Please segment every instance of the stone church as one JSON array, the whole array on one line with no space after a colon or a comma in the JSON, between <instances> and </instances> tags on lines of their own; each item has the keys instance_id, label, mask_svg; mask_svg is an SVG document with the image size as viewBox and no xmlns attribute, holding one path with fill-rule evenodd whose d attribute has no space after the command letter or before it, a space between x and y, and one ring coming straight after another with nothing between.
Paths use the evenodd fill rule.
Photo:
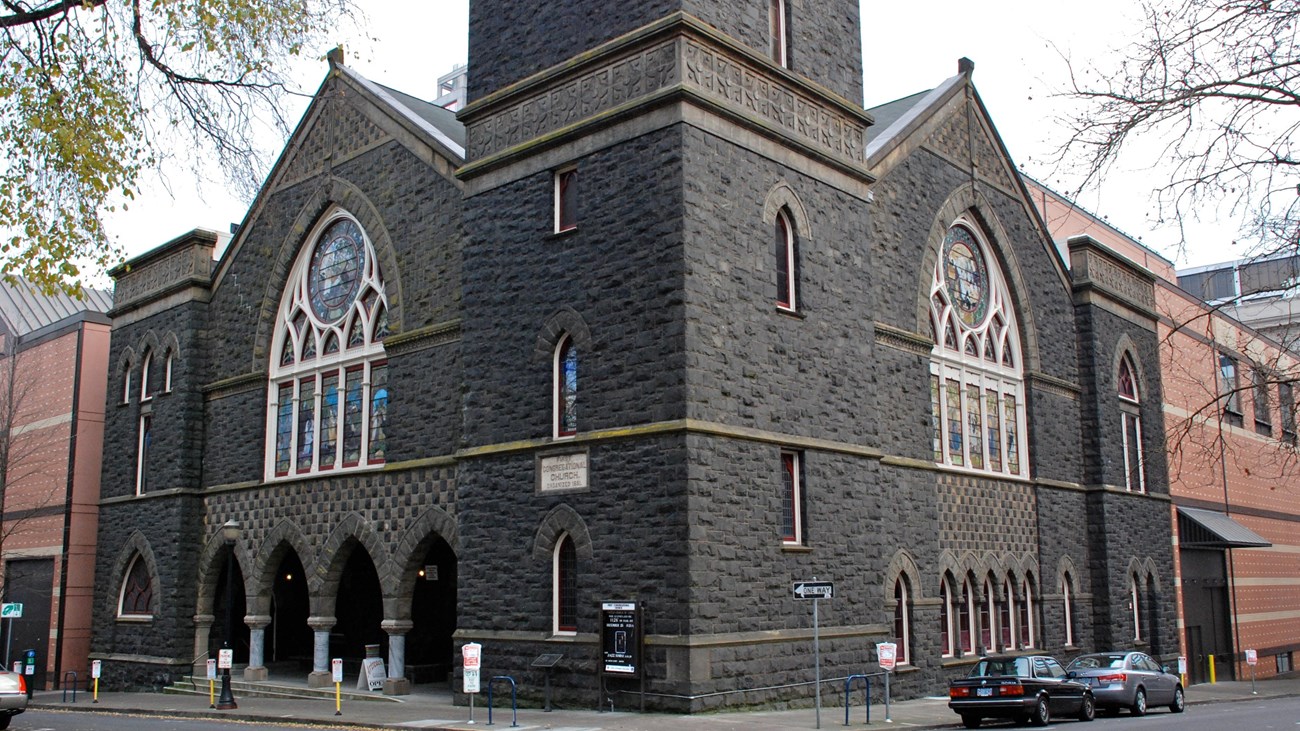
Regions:
<instances>
[{"instance_id":1,"label":"stone church","mask_svg":"<svg viewBox=\"0 0 1300 731\"><path fill-rule=\"evenodd\" d=\"M481 642L485 675L513 675L524 695L538 696L548 671L561 702L634 704L679 711L812 698L812 602L794 595L796 582L830 582L834 596L817 601L823 679L875 670L877 642L897 644L896 695L932 694L981 654L1030 647L1062 656L1122 646L1176 655L1170 522L1151 276L1086 237L1070 241L1066 262L1045 230L973 84L970 61L935 88L870 110L863 107L858 0L661 0L641 3L473 1L470 8L469 102L457 114L362 77L333 52L328 75L225 252L215 259L216 234L196 230L116 268L93 650L113 686L157 687L192 672L229 641L238 671L252 681L287 675L324 686L336 656L354 673L366 651L385 659L384 693L460 678L460 646Z\"/></svg>"}]
</instances>

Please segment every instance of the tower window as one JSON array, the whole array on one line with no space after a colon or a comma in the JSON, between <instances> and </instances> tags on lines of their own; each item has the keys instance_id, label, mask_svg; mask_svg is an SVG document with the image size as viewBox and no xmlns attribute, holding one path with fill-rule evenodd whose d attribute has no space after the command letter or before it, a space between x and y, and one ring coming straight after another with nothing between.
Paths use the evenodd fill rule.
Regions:
<instances>
[{"instance_id":1,"label":"tower window","mask_svg":"<svg viewBox=\"0 0 1300 731\"><path fill-rule=\"evenodd\" d=\"M789 68L789 45L787 8L785 0L770 0L769 11L769 35L770 43L769 50L771 59L780 66Z\"/></svg>"},{"instance_id":2,"label":"tower window","mask_svg":"<svg viewBox=\"0 0 1300 731\"><path fill-rule=\"evenodd\" d=\"M555 229L556 233L577 229L578 172L576 168L569 168L556 172L554 180L554 207Z\"/></svg>"}]
</instances>

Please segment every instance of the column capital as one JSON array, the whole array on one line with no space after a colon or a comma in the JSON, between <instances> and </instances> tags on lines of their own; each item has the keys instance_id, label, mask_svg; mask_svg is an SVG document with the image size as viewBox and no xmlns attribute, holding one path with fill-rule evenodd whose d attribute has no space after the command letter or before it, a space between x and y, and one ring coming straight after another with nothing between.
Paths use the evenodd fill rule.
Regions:
<instances>
[{"instance_id":1,"label":"column capital","mask_svg":"<svg viewBox=\"0 0 1300 731\"><path fill-rule=\"evenodd\" d=\"M338 623L335 617L312 616L307 619L308 626L313 630L318 632L327 631L333 628Z\"/></svg>"},{"instance_id":2,"label":"column capital","mask_svg":"<svg viewBox=\"0 0 1300 731\"><path fill-rule=\"evenodd\" d=\"M211 627L215 621L215 616L211 614L197 614L192 617L194 622L197 627Z\"/></svg>"},{"instance_id":3,"label":"column capital","mask_svg":"<svg viewBox=\"0 0 1300 731\"><path fill-rule=\"evenodd\" d=\"M382 620L381 627L389 636L396 636L404 635L412 629L414 624L412 620Z\"/></svg>"},{"instance_id":4,"label":"column capital","mask_svg":"<svg viewBox=\"0 0 1300 731\"><path fill-rule=\"evenodd\" d=\"M245 624L251 629L264 629L271 623L272 619L270 615L253 615L251 614L244 617Z\"/></svg>"}]
</instances>

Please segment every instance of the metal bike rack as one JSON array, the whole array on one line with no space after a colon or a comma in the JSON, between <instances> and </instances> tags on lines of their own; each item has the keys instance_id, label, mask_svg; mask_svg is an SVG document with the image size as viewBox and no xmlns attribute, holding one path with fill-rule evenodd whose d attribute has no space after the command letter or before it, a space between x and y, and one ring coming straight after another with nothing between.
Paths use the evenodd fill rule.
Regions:
<instances>
[{"instance_id":1,"label":"metal bike rack","mask_svg":"<svg viewBox=\"0 0 1300 731\"><path fill-rule=\"evenodd\" d=\"M70 684L72 689L72 702L76 703L77 686L78 676L76 672L69 670L64 673L62 682L63 698L63 702L67 703L67 692ZM71 683L69 683L69 676L71 676Z\"/></svg>"},{"instance_id":2,"label":"metal bike rack","mask_svg":"<svg viewBox=\"0 0 1300 731\"><path fill-rule=\"evenodd\" d=\"M493 725L493 686L496 681L506 681L510 683L511 689L512 722L510 727L518 727L517 718L517 688L515 680L510 676L493 676L488 683L488 718L487 725Z\"/></svg>"},{"instance_id":3,"label":"metal bike rack","mask_svg":"<svg viewBox=\"0 0 1300 731\"><path fill-rule=\"evenodd\" d=\"M851 685L855 679L861 679L865 680L864 694L864 704L866 711L866 723L871 724L871 676L862 674L849 675L845 680L845 717L844 726L850 726L850 691Z\"/></svg>"}]
</instances>

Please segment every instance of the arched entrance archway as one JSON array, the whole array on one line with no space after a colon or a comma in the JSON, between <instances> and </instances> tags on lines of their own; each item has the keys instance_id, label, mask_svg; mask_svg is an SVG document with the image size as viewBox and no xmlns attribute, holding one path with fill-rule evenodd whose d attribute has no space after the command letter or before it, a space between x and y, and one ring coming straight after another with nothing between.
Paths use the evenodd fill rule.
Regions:
<instances>
[{"instance_id":1,"label":"arched entrance archway","mask_svg":"<svg viewBox=\"0 0 1300 731\"><path fill-rule=\"evenodd\" d=\"M455 555L445 540L436 536L424 556L411 596L411 609L412 627L407 636L407 676L414 683L446 681L452 666L454 653L452 637L457 625L457 564Z\"/></svg>"},{"instance_id":2,"label":"arched entrance archway","mask_svg":"<svg viewBox=\"0 0 1300 731\"><path fill-rule=\"evenodd\" d=\"M232 628L230 647L234 650L234 664L248 664L250 631L244 620L247 605L243 571L232 550L227 550L216 577L213 610L214 621L209 638L209 656L216 659L227 638L227 626ZM233 583L228 583L228 576L233 574ZM233 561L233 568L228 564Z\"/></svg>"},{"instance_id":3,"label":"arched entrance archway","mask_svg":"<svg viewBox=\"0 0 1300 731\"><path fill-rule=\"evenodd\" d=\"M343 658L349 666L358 666L365 653L365 645L379 645L381 654L387 648L387 636L381 626L383 619L383 593L375 565L370 555L360 543L353 541L349 555L339 579L335 605L336 623L330 635L330 656Z\"/></svg>"},{"instance_id":4,"label":"arched entrance archway","mask_svg":"<svg viewBox=\"0 0 1300 731\"><path fill-rule=\"evenodd\" d=\"M268 668L273 668L278 672L311 671L313 641L312 632L307 623L310 612L309 594L304 567L295 551L291 549L286 551L277 568L272 583L269 612L271 619L265 634L265 655Z\"/></svg>"}]
</instances>

